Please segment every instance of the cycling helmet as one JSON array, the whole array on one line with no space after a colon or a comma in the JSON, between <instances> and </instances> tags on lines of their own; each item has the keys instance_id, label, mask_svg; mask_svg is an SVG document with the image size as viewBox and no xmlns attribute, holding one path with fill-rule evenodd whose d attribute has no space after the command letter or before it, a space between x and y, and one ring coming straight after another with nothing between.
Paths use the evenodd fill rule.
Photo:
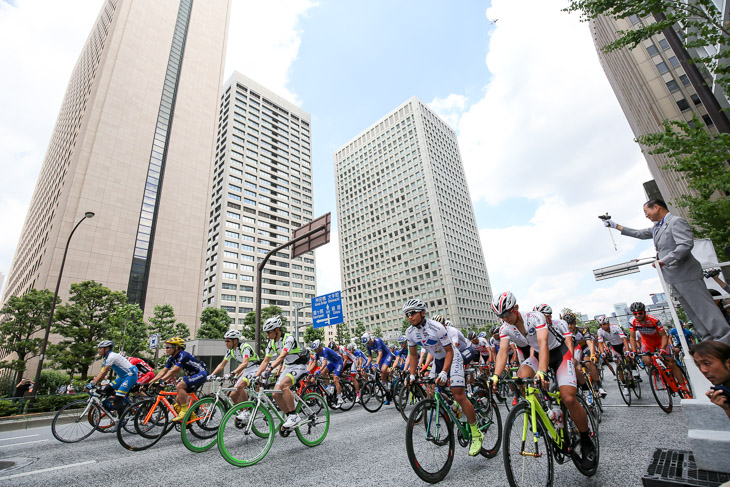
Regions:
<instances>
[{"instance_id":1,"label":"cycling helmet","mask_svg":"<svg viewBox=\"0 0 730 487\"><path fill-rule=\"evenodd\" d=\"M242 336L241 332L237 330L230 330L225 333L224 338L225 339L237 339L241 340Z\"/></svg>"},{"instance_id":2,"label":"cycling helmet","mask_svg":"<svg viewBox=\"0 0 730 487\"><path fill-rule=\"evenodd\" d=\"M568 324L572 324L576 323L576 316L571 312L566 312L563 316L563 318Z\"/></svg>"},{"instance_id":3,"label":"cycling helmet","mask_svg":"<svg viewBox=\"0 0 730 487\"><path fill-rule=\"evenodd\" d=\"M631 312L640 312L645 311L645 307L644 303L640 302L635 302L631 304L630 309Z\"/></svg>"},{"instance_id":4,"label":"cycling helmet","mask_svg":"<svg viewBox=\"0 0 730 487\"><path fill-rule=\"evenodd\" d=\"M265 333L273 330L282 326L282 322L280 317L279 316L275 316L268 319L267 319L262 328L263 332Z\"/></svg>"},{"instance_id":5,"label":"cycling helmet","mask_svg":"<svg viewBox=\"0 0 730 487\"><path fill-rule=\"evenodd\" d=\"M347 350L350 352L354 352L355 348L355 344L351 343L347 345Z\"/></svg>"},{"instance_id":6,"label":"cycling helmet","mask_svg":"<svg viewBox=\"0 0 730 487\"><path fill-rule=\"evenodd\" d=\"M492 307L495 313L499 316L512 309L517 304L515 296L509 291L507 291L502 293L496 298L492 304Z\"/></svg>"},{"instance_id":7,"label":"cycling helmet","mask_svg":"<svg viewBox=\"0 0 730 487\"><path fill-rule=\"evenodd\" d=\"M185 347L185 341L180 337L174 337L165 341L166 344L177 346L184 349Z\"/></svg>"},{"instance_id":8,"label":"cycling helmet","mask_svg":"<svg viewBox=\"0 0 730 487\"><path fill-rule=\"evenodd\" d=\"M420 300L416 299L410 299L405 302L403 306L403 312L405 313L412 310L417 311L426 311L427 308L425 303Z\"/></svg>"},{"instance_id":9,"label":"cycling helmet","mask_svg":"<svg viewBox=\"0 0 730 487\"><path fill-rule=\"evenodd\" d=\"M361 340L362 344L366 344L370 341L371 337L369 333L366 333L362 335Z\"/></svg>"},{"instance_id":10,"label":"cycling helmet","mask_svg":"<svg viewBox=\"0 0 730 487\"><path fill-rule=\"evenodd\" d=\"M493 335L498 334L500 331L501 326L494 326L493 328L492 326L491 333Z\"/></svg>"},{"instance_id":11,"label":"cycling helmet","mask_svg":"<svg viewBox=\"0 0 730 487\"><path fill-rule=\"evenodd\" d=\"M329 348L334 350L336 347L336 342L334 341L330 341L328 345L328 349Z\"/></svg>"},{"instance_id":12,"label":"cycling helmet","mask_svg":"<svg viewBox=\"0 0 730 487\"><path fill-rule=\"evenodd\" d=\"M486 332L482 331L484 332L480 332L478 336L480 338L486 338Z\"/></svg>"},{"instance_id":13,"label":"cycling helmet","mask_svg":"<svg viewBox=\"0 0 730 487\"><path fill-rule=\"evenodd\" d=\"M473 331L469 331L467 335L467 339L471 341L477 338L477 333Z\"/></svg>"},{"instance_id":14,"label":"cycling helmet","mask_svg":"<svg viewBox=\"0 0 730 487\"><path fill-rule=\"evenodd\" d=\"M542 313L545 314L552 314L552 309L549 305L545 304L541 304L536 306L533 308L533 311L537 311Z\"/></svg>"},{"instance_id":15,"label":"cycling helmet","mask_svg":"<svg viewBox=\"0 0 730 487\"><path fill-rule=\"evenodd\" d=\"M406 340L406 339L405 335L401 335L397 340L398 343L401 344L405 342Z\"/></svg>"},{"instance_id":16,"label":"cycling helmet","mask_svg":"<svg viewBox=\"0 0 730 487\"><path fill-rule=\"evenodd\" d=\"M609 319L605 316L601 316L597 318L597 324L600 325L609 324Z\"/></svg>"},{"instance_id":17,"label":"cycling helmet","mask_svg":"<svg viewBox=\"0 0 730 487\"><path fill-rule=\"evenodd\" d=\"M310 348L314 350L317 350L321 345L321 341L319 340L314 340L311 344Z\"/></svg>"},{"instance_id":18,"label":"cycling helmet","mask_svg":"<svg viewBox=\"0 0 730 487\"><path fill-rule=\"evenodd\" d=\"M444 324L445 326L450 327L448 326L453 326L452 322L448 320L446 320Z\"/></svg>"},{"instance_id":19,"label":"cycling helmet","mask_svg":"<svg viewBox=\"0 0 730 487\"><path fill-rule=\"evenodd\" d=\"M445 324L446 320L445 319L442 315L438 314L432 317L432 320L438 322L442 324Z\"/></svg>"},{"instance_id":20,"label":"cycling helmet","mask_svg":"<svg viewBox=\"0 0 730 487\"><path fill-rule=\"evenodd\" d=\"M114 342L111 340L103 340L98 343L97 348L104 348L109 347L113 348L114 346Z\"/></svg>"}]
</instances>

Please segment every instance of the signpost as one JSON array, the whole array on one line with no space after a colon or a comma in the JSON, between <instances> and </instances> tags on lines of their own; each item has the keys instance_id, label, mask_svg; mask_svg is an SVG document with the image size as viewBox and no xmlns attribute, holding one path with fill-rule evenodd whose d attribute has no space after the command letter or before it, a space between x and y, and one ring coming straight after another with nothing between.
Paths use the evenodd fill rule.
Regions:
<instances>
[{"instance_id":1,"label":"signpost","mask_svg":"<svg viewBox=\"0 0 730 487\"><path fill-rule=\"evenodd\" d=\"M156 349L158 345L158 343L159 335L155 333L150 336L149 341L149 348L152 349Z\"/></svg>"},{"instance_id":2,"label":"signpost","mask_svg":"<svg viewBox=\"0 0 730 487\"><path fill-rule=\"evenodd\" d=\"M343 313L341 297L341 291L315 297L311 299L313 327L318 328L343 323Z\"/></svg>"}]
</instances>

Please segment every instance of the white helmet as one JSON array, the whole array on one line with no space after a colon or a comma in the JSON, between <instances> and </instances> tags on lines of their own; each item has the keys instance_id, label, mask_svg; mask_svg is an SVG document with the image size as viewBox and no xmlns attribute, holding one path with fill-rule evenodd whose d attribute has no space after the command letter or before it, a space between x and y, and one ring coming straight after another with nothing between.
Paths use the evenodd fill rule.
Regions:
<instances>
[{"instance_id":1,"label":"white helmet","mask_svg":"<svg viewBox=\"0 0 730 487\"><path fill-rule=\"evenodd\" d=\"M371 337L372 336L368 333L364 333L361 338L361 342L364 344L366 344L370 341Z\"/></svg>"},{"instance_id":2,"label":"white helmet","mask_svg":"<svg viewBox=\"0 0 730 487\"><path fill-rule=\"evenodd\" d=\"M512 309L517 304L516 299L512 292L508 291L502 293L496 298L492 304L492 307L494 311L498 316Z\"/></svg>"},{"instance_id":3,"label":"white helmet","mask_svg":"<svg viewBox=\"0 0 730 487\"><path fill-rule=\"evenodd\" d=\"M601 316L597 319L597 323L598 325L609 324L609 319L605 316Z\"/></svg>"},{"instance_id":4,"label":"white helmet","mask_svg":"<svg viewBox=\"0 0 730 487\"><path fill-rule=\"evenodd\" d=\"M312 342L310 348L314 350L317 350L321 345L321 341L317 339Z\"/></svg>"},{"instance_id":5,"label":"white helmet","mask_svg":"<svg viewBox=\"0 0 730 487\"><path fill-rule=\"evenodd\" d=\"M544 314L548 314L552 315L552 309L549 305L545 304L541 304L534 307L533 310Z\"/></svg>"},{"instance_id":6,"label":"white helmet","mask_svg":"<svg viewBox=\"0 0 730 487\"><path fill-rule=\"evenodd\" d=\"M242 336L241 332L237 330L230 330L225 333L224 338L225 339L237 339L241 340Z\"/></svg>"},{"instance_id":7,"label":"white helmet","mask_svg":"<svg viewBox=\"0 0 730 487\"><path fill-rule=\"evenodd\" d=\"M453 325L451 321L450 320L446 320L444 324L446 327L450 327L449 326L453 327Z\"/></svg>"},{"instance_id":8,"label":"white helmet","mask_svg":"<svg viewBox=\"0 0 730 487\"><path fill-rule=\"evenodd\" d=\"M416 299L409 299L404 303L403 308L403 312L405 313L412 310L419 311L424 311L427 309L426 305L423 301Z\"/></svg>"},{"instance_id":9,"label":"white helmet","mask_svg":"<svg viewBox=\"0 0 730 487\"><path fill-rule=\"evenodd\" d=\"M282 322L280 316L275 316L266 320L261 330L265 333L273 330L282 326Z\"/></svg>"}]
</instances>

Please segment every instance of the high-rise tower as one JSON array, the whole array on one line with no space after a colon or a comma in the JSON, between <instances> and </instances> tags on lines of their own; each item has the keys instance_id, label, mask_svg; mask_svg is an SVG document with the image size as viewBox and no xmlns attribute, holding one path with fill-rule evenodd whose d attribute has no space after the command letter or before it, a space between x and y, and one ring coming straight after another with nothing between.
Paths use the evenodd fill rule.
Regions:
<instances>
[{"instance_id":1,"label":"high-rise tower","mask_svg":"<svg viewBox=\"0 0 730 487\"><path fill-rule=\"evenodd\" d=\"M113 289L127 292L131 301L142 305L148 315L155 304L172 304L178 317L194 331L198 324L207 221L207 210L215 137L217 101L222 79L230 2L223 0L168 0L164 1L106 0L72 74L40 174L8 278L4 299L11 295L21 295L32 288L55 288L66 240L73 226L87 210L97 215L79 227L71 242L61 285L62 296L68 293L70 283L93 279Z\"/></svg>"},{"instance_id":2,"label":"high-rise tower","mask_svg":"<svg viewBox=\"0 0 730 487\"><path fill-rule=\"evenodd\" d=\"M344 310L346 322L353 328L358 320L371 332L379 326L388 333L385 337L391 339L400 334L403 321L402 305L407 298L419 298L428 304L428 314L443 314L459 327L484 325L497 319L490 307L492 292L455 132L415 96L397 108L336 151L334 157L336 176L338 221Z\"/></svg>"}]
</instances>

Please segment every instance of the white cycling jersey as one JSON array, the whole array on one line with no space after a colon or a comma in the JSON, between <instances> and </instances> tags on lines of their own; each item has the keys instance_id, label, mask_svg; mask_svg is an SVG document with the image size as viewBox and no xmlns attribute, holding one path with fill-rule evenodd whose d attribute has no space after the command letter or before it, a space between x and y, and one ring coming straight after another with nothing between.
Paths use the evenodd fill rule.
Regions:
<instances>
[{"instance_id":1,"label":"white cycling jersey","mask_svg":"<svg viewBox=\"0 0 730 487\"><path fill-rule=\"evenodd\" d=\"M436 359L443 359L446 355L446 347L454 347L445 327L439 323L426 318L424 325L420 328L411 325L406 331L406 337L409 347L414 347L419 345Z\"/></svg>"},{"instance_id":2,"label":"white cycling jersey","mask_svg":"<svg viewBox=\"0 0 730 487\"><path fill-rule=\"evenodd\" d=\"M603 343L607 341L612 345L621 345L626 337L623 331L619 326L615 325L609 325L609 331L604 331L602 327L599 327L597 334L599 343Z\"/></svg>"},{"instance_id":3,"label":"white cycling jersey","mask_svg":"<svg viewBox=\"0 0 730 487\"><path fill-rule=\"evenodd\" d=\"M466 338L460 330L452 326L449 326L445 328L449 337L454 345L460 352L469 349L472 345L472 343L466 339Z\"/></svg>"},{"instance_id":4,"label":"white cycling jersey","mask_svg":"<svg viewBox=\"0 0 730 487\"><path fill-rule=\"evenodd\" d=\"M478 337L478 343L474 345L472 341L472 345L477 352L482 355L488 355L489 353L490 345L486 338L482 337Z\"/></svg>"},{"instance_id":5,"label":"white cycling jersey","mask_svg":"<svg viewBox=\"0 0 730 487\"><path fill-rule=\"evenodd\" d=\"M103 362L103 367L111 367L118 377L137 376L137 372L136 367L132 364L123 356L114 352L109 352Z\"/></svg>"},{"instance_id":6,"label":"white cycling jersey","mask_svg":"<svg viewBox=\"0 0 730 487\"><path fill-rule=\"evenodd\" d=\"M524 335L513 325L501 320L502 324L500 330L500 340L509 339L519 347L531 346L536 352L540 352L537 336L537 331L545 329L548 334L548 348L551 350L560 347L563 343L549 329L544 314L537 312L523 312L519 311L523 321L526 335ZM568 329L568 336L571 334Z\"/></svg>"}]
</instances>

